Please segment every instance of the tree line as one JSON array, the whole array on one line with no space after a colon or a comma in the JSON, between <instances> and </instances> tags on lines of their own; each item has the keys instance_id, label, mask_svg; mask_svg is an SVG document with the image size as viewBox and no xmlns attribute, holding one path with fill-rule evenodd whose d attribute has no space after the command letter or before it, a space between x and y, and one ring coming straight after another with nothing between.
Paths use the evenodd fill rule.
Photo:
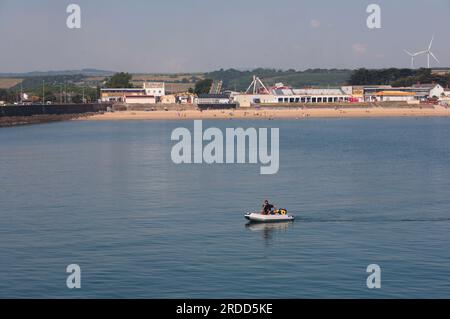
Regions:
<instances>
[{"instance_id":1,"label":"tree line","mask_svg":"<svg viewBox=\"0 0 450 319\"><path fill-rule=\"evenodd\" d=\"M391 85L394 87L398 87L411 86L418 83L438 83L445 87L450 85L450 74L444 75L433 74L431 69L426 69L424 68L415 70L411 69L400 69L396 68L384 69L368 69L363 68L354 70L349 81L349 85Z\"/></svg>"}]
</instances>

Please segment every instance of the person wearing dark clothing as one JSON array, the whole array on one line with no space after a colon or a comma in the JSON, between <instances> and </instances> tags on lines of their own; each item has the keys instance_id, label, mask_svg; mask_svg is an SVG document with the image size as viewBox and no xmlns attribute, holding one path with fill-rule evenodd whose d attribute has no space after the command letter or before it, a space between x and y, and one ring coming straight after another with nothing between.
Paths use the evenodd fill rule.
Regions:
<instances>
[{"instance_id":1,"label":"person wearing dark clothing","mask_svg":"<svg viewBox=\"0 0 450 319\"><path fill-rule=\"evenodd\" d=\"M274 209L274 205L271 205L268 200L265 200L265 201L262 207L262 214L265 215L269 215L272 211Z\"/></svg>"}]
</instances>

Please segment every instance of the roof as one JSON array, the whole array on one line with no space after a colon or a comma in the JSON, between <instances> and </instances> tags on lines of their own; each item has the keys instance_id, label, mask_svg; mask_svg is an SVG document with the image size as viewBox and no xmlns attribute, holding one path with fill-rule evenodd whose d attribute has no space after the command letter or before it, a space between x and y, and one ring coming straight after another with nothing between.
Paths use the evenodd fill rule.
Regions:
<instances>
[{"instance_id":1,"label":"roof","mask_svg":"<svg viewBox=\"0 0 450 319\"><path fill-rule=\"evenodd\" d=\"M138 91L144 91L144 89L138 88L102 88L101 91L106 91L104 92L112 91L110 92L119 91L131 92Z\"/></svg>"},{"instance_id":2,"label":"roof","mask_svg":"<svg viewBox=\"0 0 450 319\"><path fill-rule=\"evenodd\" d=\"M126 95L126 98L155 98L155 96L151 95Z\"/></svg>"},{"instance_id":3,"label":"roof","mask_svg":"<svg viewBox=\"0 0 450 319\"><path fill-rule=\"evenodd\" d=\"M229 96L224 94L201 94L197 97L204 99L229 99Z\"/></svg>"},{"instance_id":4,"label":"roof","mask_svg":"<svg viewBox=\"0 0 450 319\"><path fill-rule=\"evenodd\" d=\"M417 94L413 92L394 91L383 91L381 92L376 93L377 96L414 96Z\"/></svg>"},{"instance_id":5,"label":"roof","mask_svg":"<svg viewBox=\"0 0 450 319\"><path fill-rule=\"evenodd\" d=\"M436 86L440 84L435 83L433 84L416 84L411 87L416 88L428 88L432 89L436 87Z\"/></svg>"},{"instance_id":6,"label":"roof","mask_svg":"<svg viewBox=\"0 0 450 319\"><path fill-rule=\"evenodd\" d=\"M275 89L274 88L273 93L278 96L284 96L289 97L287 96L309 95L325 96L334 95L347 95L340 89L316 88L311 88L309 89Z\"/></svg>"}]
</instances>

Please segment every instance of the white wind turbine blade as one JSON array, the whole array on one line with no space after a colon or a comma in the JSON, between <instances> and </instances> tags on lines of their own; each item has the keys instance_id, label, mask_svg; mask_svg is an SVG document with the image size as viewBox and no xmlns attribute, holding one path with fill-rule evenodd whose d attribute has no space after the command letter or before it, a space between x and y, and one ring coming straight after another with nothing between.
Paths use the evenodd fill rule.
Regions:
<instances>
[{"instance_id":1,"label":"white wind turbine blade","mask_svg":"<svg viewBox=\"0 0 450 319\"><path fill-rule=\"evenodd\" d=\"M415 54L408 52L410 51L404 50L404 52L410 56L412 56L412 58Z\"/></svg>"},{"instance_id":2,"label":"white wind turbine blade","mask_svg":"<svg viewBox=\"0 0 450 319\"><path fill-rule=\"evenodd\" d=\"M431 40L430 44L428 48L428 52L429 51L431 50L434 39L434 34Z\"/></svg>"},{"instance_id":3,"label":"white wind turbine blade","mask_svg":"<svg viewBox=\"0 0 450 319\"><path fill-rule=\"evenodd\" d=\"M430 54L436 61L437 62L440 64L440 62L434 54L430 51Z\"/></svg>"},{"instance_id":4,"label":"white wind turbine blade","mask_svg":"<svg viewBox=\"0 0 450 319\"><path fill-rule=\"evenodd\" d=\"M428 51L426 50L422 51L421 51L414 54L416 56L417 56L428 53Z\"/></svg>"}]
</instances>

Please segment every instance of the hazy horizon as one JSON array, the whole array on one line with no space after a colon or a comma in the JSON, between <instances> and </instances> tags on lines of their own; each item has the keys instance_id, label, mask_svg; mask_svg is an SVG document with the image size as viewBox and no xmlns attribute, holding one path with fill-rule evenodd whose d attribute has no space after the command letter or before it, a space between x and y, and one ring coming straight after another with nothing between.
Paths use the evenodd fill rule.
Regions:
<instances>
[{"instance_id":1,"label":"hazy horizon","mask_svg":"<svg viewBox=\"0 0 450 319\"><path fill-rule=\"evenodd\" d=\"M275 2L266 0L241 2L237 1L197 0L155 2L136 0L125 3L115 0L107 1L103 0L93 1L82 0L66 2L51 0L28 1L22 0L0 0L0 27L1 47L0 73L22 73L90 69L139 73L191 73L233 68L240 70L263 68L306 70L315 68L330 69L385 68L393 67L404 68L410 67L410 59L403 50L417 52L426 49L433 35L435 39L432 50L440 60L441 64L432 61L432 68L450 67L450 44L446 30L450 30L450 0L412 1L363 1L351 0L344 3L328 0L305 1L283 0ZM66 25L66 8L71 2L81 6L82 29L69 29ZM382 29L369 29L366 24L367 14L366 9L371 2L381 5ZM426 56L416 58L416 67L426 67Z\"/></svg>"}]
</instances>

